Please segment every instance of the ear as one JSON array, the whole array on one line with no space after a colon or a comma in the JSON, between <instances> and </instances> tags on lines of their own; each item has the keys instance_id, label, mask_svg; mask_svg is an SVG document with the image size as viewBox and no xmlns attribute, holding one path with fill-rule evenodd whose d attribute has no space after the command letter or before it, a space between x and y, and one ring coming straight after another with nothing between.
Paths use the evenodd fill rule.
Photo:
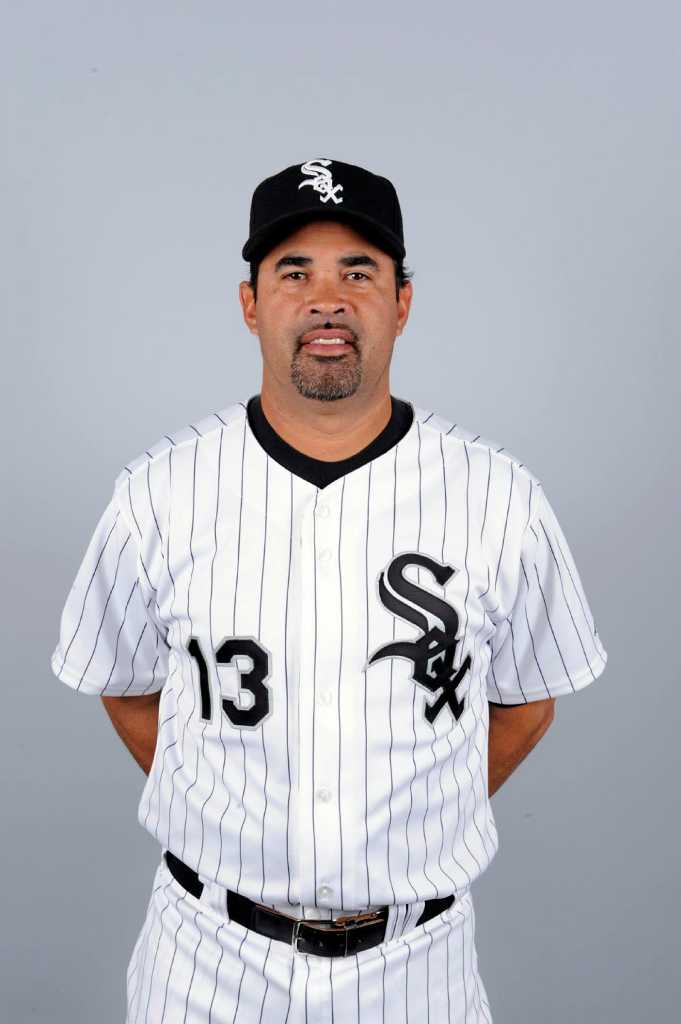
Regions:
<instances>
[{"instance_id":1,"label":"ear","mask_svg":"<svg viewBox=\"0 0 681 1024\"><path fill-rule=\"evenodd\" d=\"M396 335L400 336L406 325L409 316L413 294L413 289L411 281L406 281L399 290L399 294L397 299L398 313Z\"/></svg>"},{"instance_id":2,"label":"ear","mask_svg":"<svg viewBox=\"0 0 681 1024\"><path fill-rule=\"evenodd\" d=\"M251 283L242 280L239 285L239 297L245 323L250 332L257 335L256 301Z\"/></svg>"}]
</instances>

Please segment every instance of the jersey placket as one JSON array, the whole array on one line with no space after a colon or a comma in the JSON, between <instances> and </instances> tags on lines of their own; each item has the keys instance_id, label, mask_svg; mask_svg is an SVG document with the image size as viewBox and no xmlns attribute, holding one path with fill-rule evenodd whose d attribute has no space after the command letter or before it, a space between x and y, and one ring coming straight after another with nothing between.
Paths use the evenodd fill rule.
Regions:
<instances>
[{"instance_id":1,"label":"jersey placket","mask_svg":"<svg viewBox=\"0 0 681 1024\"><path fill-rule=\"evenodd\" d=\"M342 642L339 573L339 488L330 485L309 498L302 506L299 530L300 558L300 673L298 690L299 708L299 755L300 899L303 906L336 907L341 906L341 839L339 768L338 689L339 660Z\"/></svg>"}]
</instances>

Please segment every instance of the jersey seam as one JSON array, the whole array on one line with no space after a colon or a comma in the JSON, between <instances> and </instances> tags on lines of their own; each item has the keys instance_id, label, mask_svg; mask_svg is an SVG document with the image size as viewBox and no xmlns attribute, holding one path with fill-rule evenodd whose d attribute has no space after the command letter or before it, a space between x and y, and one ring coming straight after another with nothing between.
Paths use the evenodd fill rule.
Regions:
<instances>
[{"instance_id":1,"label":"jersey seam","mask_svg":"<svg viewBox=\"0 0 681 1024\"><path fill-rule=\"evenodd\" d=\"M146 451L135 456L130 462L125 464L116 478L117 486L122 486L129 479L135 476L148 465L154 463L171 449L180 449L189 444L193 444L210 436L217 431L221 431L241 421L240 414L236 411L228 420L223 421L217 413L208 414L215 417L217 423L204 433L198 433L178 441L173 440L172 435L167 434L155 442L150 448L154 447L163 440L169 442L156 452ZM243 416L247 414L242 402L235 403L242 410ZM185 425L177 430L176 434L189 428ZM139 465L131 467L137 460L143 458Z\"/></svg>"},{"instance_id":2,"label":"jersey seam","mask_svg":"<svg viewBox=\"0 0 681 1024\"><path fill-rule=\"evenodd\" d=\"M443 428L439 427L428 418L430 410L425 412L425 418L419 419L421 426L440 434L444 438L458 441L498 456L518 469L523 470L536 486L541 486L541 481L527 465L510 452L506 451L504 445L499 448L495 448L491 439L488 443L482 438L466 438L454 433L449 433Z\"/></svg>"}]
</instances>

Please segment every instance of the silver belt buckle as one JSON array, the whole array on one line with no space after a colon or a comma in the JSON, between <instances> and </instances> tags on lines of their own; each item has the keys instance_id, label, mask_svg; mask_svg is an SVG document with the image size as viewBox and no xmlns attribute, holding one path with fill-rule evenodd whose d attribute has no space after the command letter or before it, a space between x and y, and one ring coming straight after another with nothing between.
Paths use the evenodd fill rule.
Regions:
<instances>
[{"instance_id":1,"label":"silver belt buckle","mask_svg":"<svg viewBox=\"0 0 681 1024\"><path fill-rule=\"evenodd\" d=\"M302 919L295 919L294 921L292 939L292 946L295 952L304 952L299 949L298 945L300 926L304 924L309 923Z\"/></svg>"}]
</instances>

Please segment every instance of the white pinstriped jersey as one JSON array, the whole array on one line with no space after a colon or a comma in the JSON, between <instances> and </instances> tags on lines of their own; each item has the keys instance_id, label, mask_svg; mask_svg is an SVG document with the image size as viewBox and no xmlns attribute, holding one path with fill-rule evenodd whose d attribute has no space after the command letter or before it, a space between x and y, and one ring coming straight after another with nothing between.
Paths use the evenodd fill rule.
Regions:
<instances>
[{"instance_id":1,"label":"white pinstriped jersey","mask_svg":"<svg viewBox=\"0 0 681 1024\"><path fill-rule=\"evenodd\" d=\"M161 843L205 878L286 911L301 904L350 910L462 893L486 869L499 846L487 785L488 702L518 704L577 691L601 675L607 658L567 542L539 479L510 453L433 413L415 406L411 428L391 449L320 489L270 457L251 430L243 401L163 439L124 468L92 536L63 609L52 669L60 679L84 694L135 695L161 690L158 738L153 764L139 803L138 820Z\"/></svg>"}]
</instances>

